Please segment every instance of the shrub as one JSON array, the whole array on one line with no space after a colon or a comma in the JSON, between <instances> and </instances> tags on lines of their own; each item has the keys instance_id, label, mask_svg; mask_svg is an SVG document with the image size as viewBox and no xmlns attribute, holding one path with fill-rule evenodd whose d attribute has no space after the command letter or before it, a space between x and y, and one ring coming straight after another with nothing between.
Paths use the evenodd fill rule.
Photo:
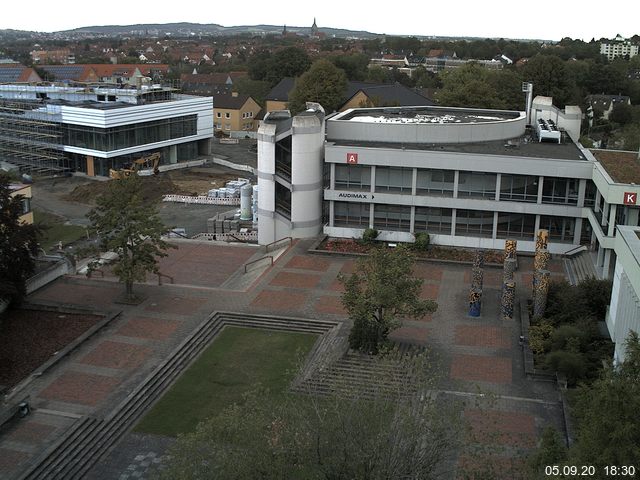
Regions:
<instances>
[{"instance_id":1,"label":"shrub","mask_svg":"<svg viewBox=\"0 0 640 480\"><path fill-rule=\"evenodd\" d=\"M575 386L578 380L583 379L587 371L587 362L581 353L560 350L549 353L546 357L547 368L556 371L565 375L570 386Z\"/></svg>"},{"instance_id":2,"label":"shrub","mask_svg":"<svg viewBox=\"0 0 640 480\"><path fill-rule=\"evenodd\" d=\"M612 282L609 280L601 280L594 278L589 278L578 283L578 289L586 304L597 320L604 320L606 316L606 311L610 301L612 286Z\"/></svg>"},{"instance_id":3,"label":"shrub","mask_svg":"<svg viewBox=\"0 0 640 480\"><path fill-rule=\"evenodd\" d=\"M363 232L362 239L365 244L370 244L374 243L379 233L376 229L368 228Z\"/></svg>"},{"instance_id":4,"label":"shrub","mask_svg":"<svg viewBox=\"0 0 640 480\"><path fill-rule=\"evenodd\" d=\"M590 333L574 325L564 324L553 331L550 337L550 351L560 350L577 351L576 352L584 351L590 339ZM568 347L572 345L572 349Z\"/></svg>"},{"instance_id":5,"label":"shrub","mask_svg":"<svg viewBox=\"0 0 640 480\"><path fill-rule=\"evenodd\" d=\"M415 241L413 245L413 248L418 251L426 251L430 244L430 235L426 232L420 232L415 235Z\"/></svg>"},{"instance_id":6,"label":"shrub","mask_svg":"<svg viewBox=\"0 0 640 480\"><path fill-rule=\"evenodd\" d=\"M529 329L529 344L530 348L534 354L541 354L545 352L545 348L548 341L554 330L553 324L546 320L541 320L537 325L532 325Z\"/></svg>"}]
</instances>

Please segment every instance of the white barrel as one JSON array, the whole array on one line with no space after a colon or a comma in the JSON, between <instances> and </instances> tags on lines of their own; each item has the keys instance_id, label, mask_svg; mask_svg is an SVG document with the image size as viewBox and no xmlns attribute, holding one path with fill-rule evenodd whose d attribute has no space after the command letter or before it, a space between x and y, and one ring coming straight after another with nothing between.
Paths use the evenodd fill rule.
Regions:
<instances>
[{"instance_id":1,"label":"white barrel","mask_svg":"<svg viewBox=\"0 0 640 480\"><path fill-rule=\"evenodd\" d=\"M240 220L251 220L252 218L251 199L251 195L253 190L250 185L246 185L241 188L240 195Z\"/></svg>"}]
</instances>

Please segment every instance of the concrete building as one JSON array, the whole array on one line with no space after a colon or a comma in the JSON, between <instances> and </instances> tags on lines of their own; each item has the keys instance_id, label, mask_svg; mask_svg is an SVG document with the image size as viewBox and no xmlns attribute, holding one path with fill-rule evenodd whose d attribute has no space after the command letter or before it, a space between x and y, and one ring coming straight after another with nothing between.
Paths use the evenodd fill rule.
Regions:
<instances>
[{"instance_id":1,"label":"concrete building","mask_svg":"<svg viewBox=\"0 0 640 480\"><path fill-rule=\"evenodd\" d=\"M214 129L229 134L233 132L254 132L257 128L257 117L261 110L260 106L250 95L240 95L236 92L220 94L213 94L214 116Z\"/></svg>"},{"instance_id":2,"label":"concrete building","mask_svg":"<svg viewBox=\"0 0 640 480\"><path fill-rule=\"evenodd\" d=\"M617 57L626 57L631 58L638 55L639 49L638 44L632 43L628 40L618 35L614 40L600 43L600 53L606 56L608 60L612 60Z\"/></svg>"},{"instance_id":3,"label":"concrete building","mask_svg":"<svg viewBox=\"0 0 640 480\"><path fill-rule=\"evenodd\" d=\"M366 228L377 228L381 240L393 242L413 242L415 233L427 231L435 244L474 248L503 249L506 238L519 240L518 250L534 252L534 232L542 227L550 231L550 253L562 254L582 245L588 248L599 276L610 277L615 263L614 241L617 225L638 225L640 172L625 168L622 175L616 171L617 162L597 160L601 153L588 151L575 141L579 138L580 110L574 106L558 111L545 96L533 100L530 127L525 112L436 107L355 108L326 118L326 130L318 131L319 121L311 128L296 128L299 121L305 124L318 114L310 111L296 118L272 116L267 130L260 129L258 167L261 178L272 183L264 196L261 186L260 196L265 214L259 218L259 229L269 225L258 241L262 243L288 236L315 235L318 226L301 231L292 213L302 216L301 209L311 209L314 213L303 217L305 221L318 221L316 212L322 211L322 232L333 237L359 238ZM305 203L293 202L296 191L313 191ZM314 146L313 155L297 156L302 144ZM304 182L296 186L297 169L304 169ZM291 211L275 208L281 203L290 204ZM314 196L319 184L325 185L321 196Z\"/></svg>"},{"instance_id":4,"label":"concrete building","mask_svg":"<svg viewBox=\"0 0 640 480\"><path fill-rule=\"evenodd\" d=\"M292 118L288 111L272 112L266 115L258 131L258 242L264 245L285 237L306 238L318 235L322 230L322 204L325 115L321 105L308 103L308 110Z\"/></svg>"},{"instance_id":5,"label":"concrete building","mask_svg":"<svg viewBox=\"0 0 640 480\"><path fill-rule=\"evenodd\" d=\"M9 185L10 197L22 196L21 202L22 208L22 213L19 219L20 223L33 224L34 220L33 212L31 208L32 190L31 185L25 184L15 184L13 183Z\"/></svg>"},{"instance_id":6,"label":"concrete building","mask_svg":"<svg viewBox=\"0 0 640 480\"><path fill-rule=\"evenodd\" d=\"M619 226L614 247L617 258L613 278L613 284L611 300L607 315L606 322L611 338L615 345L614 362L619 363L625 360L625 342L631 330L640 333L640 227Z\"/></svg>"},{"instance_id":7,"label":"concrete building","mask_svg":"<svg viewBox=\"0 0 640 480\"><path fill-rule=\"evenodd\" d=\"M200 155L209 154L213 130L213 103L211 97L198 97L177 94L173 89L154 85L143 85L139 87L117 88L110 86L70 86L58 84L32 85L2 84L0 88L0 105L4 107L0 113L0 153L5 161L33 170L81 171L90 176L96 175L107 176L110 168L119 169L142 156L156 151L161 154L163 164L195 159Z\"/></svg>"}]
</instances>

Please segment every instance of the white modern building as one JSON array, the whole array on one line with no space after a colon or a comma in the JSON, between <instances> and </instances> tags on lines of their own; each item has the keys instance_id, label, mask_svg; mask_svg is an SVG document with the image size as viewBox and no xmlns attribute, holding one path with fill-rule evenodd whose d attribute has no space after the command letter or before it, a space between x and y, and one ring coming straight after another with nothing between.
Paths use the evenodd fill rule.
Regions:
<instances>
[{"instance_id":1,"label":"white modern building","mask_svg":"<svg viewBox=\"0 0 640 480\"><path fill-rule=\"evenodd\" d=\"M600 43L600 53L606 56L608 60L612 60L617 57L626 57L631 58L638 55L639 49L638 44L632 43L628 40L618 35L614 40Z\"/></svg>"},{"instance_id":2,"label":"white modern building","mask_svg":"<svg viewBox=\"0 0 640 480\"><path fill-rule=\"evenodd\" d=\"M110 168L117 169L146 154L160 152L163 164L193 159L209 153L213 134L213 103L211 97L200 97L177 94L173 89L151 84L129 87L99 84L92 85L31 84L0 84L0 154L5 161L35 168L53 168L84 172L89 175L108 175Z\"/></svg>"},{"instance_id":3,"label":"white modern building","mask_svg":"<svg viewBox=\"0 0 640 480\"><path fill-rule=\"evenodd\" d=\"M611 301L608 311L606 321L611 338L615 345L614 362L619 363L625 360L625 342L631 330L640 333L640 227L620 226L615 241L615 252L617 257L613 281Z\"/></svg>"},{"instance_id":4,"label":"white modern building","mask_svg":"<svg viewBox=\"0 0 640 480\"><path fill-rule=\"evenodd\" d=\"M285 237L303 238L317 236L322 230L322 201L323 179L324 135L325 126L324 111L320 105L309 103L307 111L292 118L287 111L277 111L268 113L258 131L258 226L258 242L264 245Z\"/></svg>"},{"instance_id":5,"label":"white modern building","mask_svg":"<svg viewBox=\"0 0 640 480\"><path fill-rule=\"evenodd\" d=\"M264 244L287 236L308 237L323 233L332 237L360 238L366 228L377 228L380 240L413 242L415 233L428 231L434 244L476 248L503 249L505 239L519 239L518 249L534 252L534 232L541 227L550 230L550 253L562 254L583 245L588 248L599 276L611 277L615 263L614 241L618 225L639 225L640 170L618 168L617 152L587 150L575 141L579 138L581 112L577 106L558 111L547 98L540 97L534 99L529 126L524 112L435 107L354 108L325 118L318 105L292 119L286 111L271 114L259 131L258 170L260 189L259 220L259 243Z\"/></svg>"}]
</instances>

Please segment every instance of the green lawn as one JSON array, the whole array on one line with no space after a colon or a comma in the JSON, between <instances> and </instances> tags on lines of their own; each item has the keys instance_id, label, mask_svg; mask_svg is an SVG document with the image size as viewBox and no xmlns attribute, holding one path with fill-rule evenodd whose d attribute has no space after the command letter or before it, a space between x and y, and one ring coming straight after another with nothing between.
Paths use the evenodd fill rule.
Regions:
<instances>
[{"instance_id":1,"label":"green lawn","mask_svg":"<svg viewBox=\"0 0 640 480\"><path fill-rule=\"evenodd\" d=\"M61 217L41 210L33 209L35 225L42 225L48 227L41 232L38 236L38 241L43 249L49 250L57 245L59 241L66 245L86 236L86 231L84 227L75 225L64 225L65 220Z\"/></svg>"},{"instance_id":2,"label":"green lawn","mask_svg":"<svg viewBox=\"0 0 640 480\"><path fill-rule=\"evenodd\" d=\"M226 327L190 368L186 370L172 387L140 422L134 429L139 432L171 436L193 431L199 421L217 414L227 407L242 400L242 395L259 384L269 389L272 395L283 395L295 375L299 360L307 354L317 339L317 335L249 329L235 327Z\"/></svg>"}]
</instances>

